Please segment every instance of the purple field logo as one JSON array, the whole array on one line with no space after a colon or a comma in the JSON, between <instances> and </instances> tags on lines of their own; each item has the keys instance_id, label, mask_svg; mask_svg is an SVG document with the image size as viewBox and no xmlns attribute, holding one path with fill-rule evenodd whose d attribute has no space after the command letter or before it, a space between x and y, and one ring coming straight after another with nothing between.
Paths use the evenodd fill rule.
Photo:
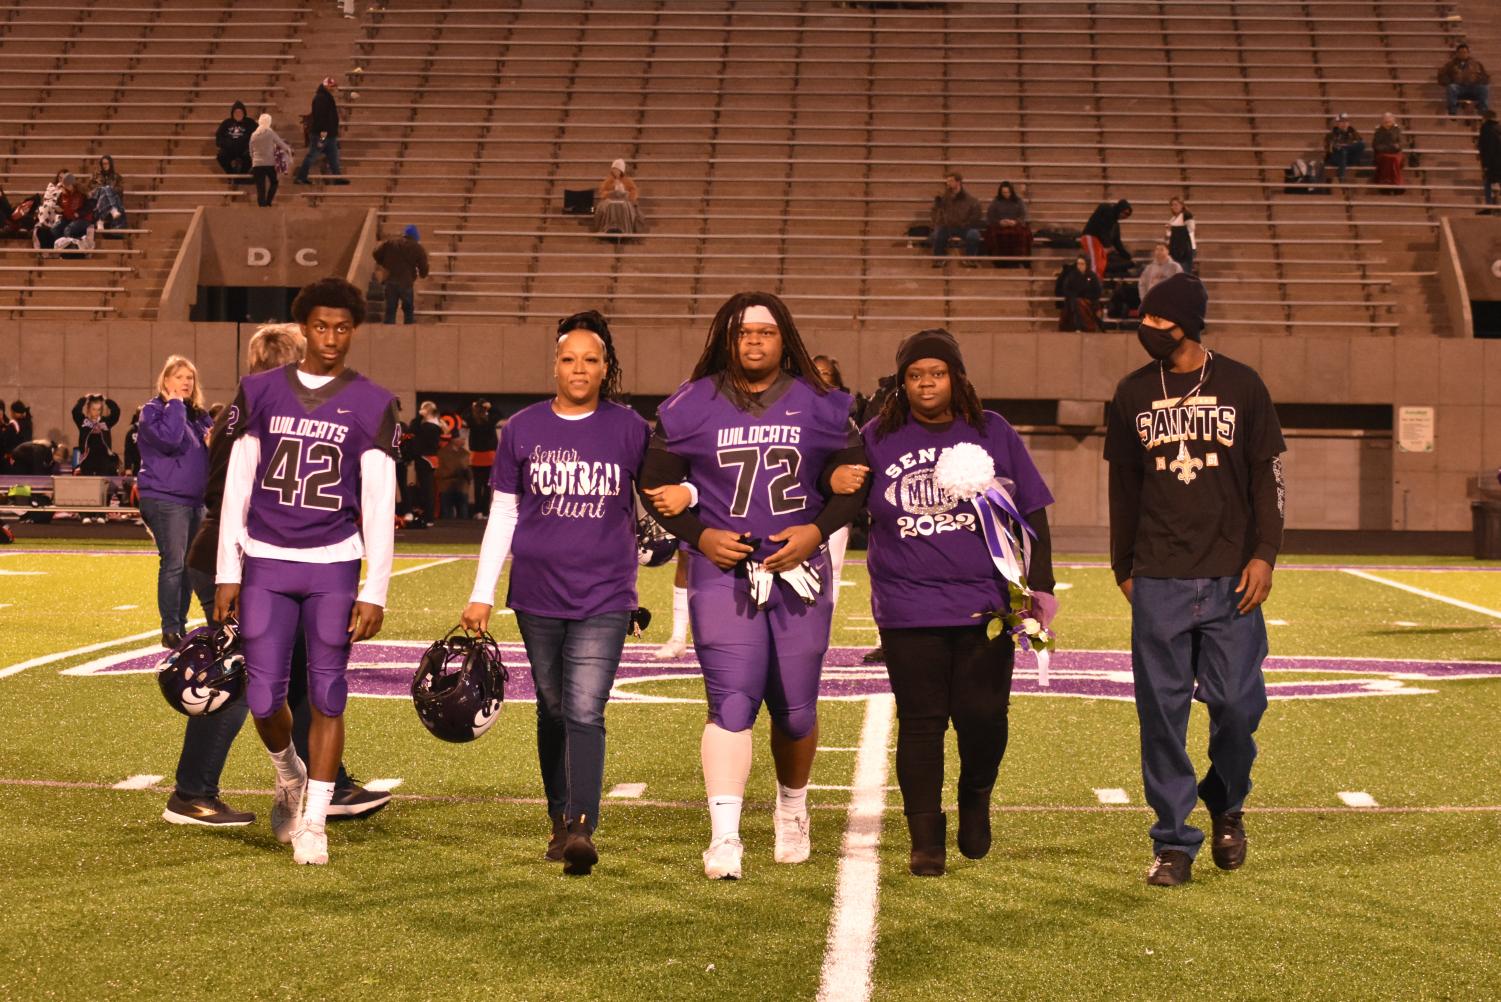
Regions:
<instances>
[{"instance_id":1,"label":"purple field logo","mask_svg":"<svg viewBox=\"0 0 1501 1002\"><path fill-rule=\"evenodd\" d=\"M1429 661L1312 657L1269 657L1264 665L1270 699L1316 699L1433 694L1432 684L1454 679L1501 678L1501 662ZM1012 692L1017 694L1131 701L1133 686L1129 653L1112 651L1056 651L1050 665L1050 687L1039 688L1032 655L1018 652ZM628 644L611 697L619 701L641 703L702 703L702 696L678 683L700 678L697 660L692 654L675 661L655 661L650 657L655 645ZM360 644L354 649L349 677L350 695L378 698L408 698L411 677L426 645L417 642L379 640ZM884 666L863 664L863 648L835 647L828 652L820 693L822 699L860 699L890 690ZM64 671L66 675L108 676L153 671L163 656L160 648L142 648L100 658ZM518 644L502 644L503 657L511 670L506 699L520 701L535 699L524 648Z\"/></svg>"}]
</instances>

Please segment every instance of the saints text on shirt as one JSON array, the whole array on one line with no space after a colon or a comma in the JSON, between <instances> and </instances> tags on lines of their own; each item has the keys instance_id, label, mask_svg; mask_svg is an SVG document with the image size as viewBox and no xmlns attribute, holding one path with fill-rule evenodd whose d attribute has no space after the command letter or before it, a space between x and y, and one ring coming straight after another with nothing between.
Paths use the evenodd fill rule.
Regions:
<instances>
[{"instance_id":1,"label":"saints text on shirt","mask_svg":"<svg viewBox=\"0 0 1501 1002\"><path fill-rule=\"evenodd\" d=\"M1236 425L1236 409L1232 406L1218 404L1215 396L1197 396L1180 401L1176 399L1154 401L1151 410L1138 413L1135 424L1139 436L1146 449L1151 450L1160 445L1193 441L1216 441L1228 448L1234 446Z\"/></svg>"},{"instance_id":2,"label":"saints text on shirt","mask_svg":"<svg viewBox=\"0 0 1501 1002\"><path fill-rule=\"evenodd\" d=\"M327 441L342 445L349 431L349 426L332 422L308 418L300 418L288 415L270 415L268 424L269 434Z\"/></svg>"}]
</instances>

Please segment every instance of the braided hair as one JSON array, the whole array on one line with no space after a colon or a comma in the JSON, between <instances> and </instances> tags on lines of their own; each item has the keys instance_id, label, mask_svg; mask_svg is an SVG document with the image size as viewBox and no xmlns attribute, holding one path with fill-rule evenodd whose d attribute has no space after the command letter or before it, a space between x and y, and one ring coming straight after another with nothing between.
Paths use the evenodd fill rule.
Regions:
<instances>
[{"instance_id":1,"label":"braided hair","mask_svg":"<svg viewBox=\"0 0 1501 1002\"><path fill-rule=\"evenodd\" d=\"M983 435L985 430L985 422L983 406L973 385L962 371L951 368L950 373L952 401L951 405L957 417L968 423ZM911 413L905 385L905 370L897 374L896 383L883 402L878 417L876 429L878 438L883 438L905 425Z\"/></svg>"},{"instance_id":2,"label":"braided hair","mask_svg":"<svg viewBox=\"0 0 1501 1002\"><path fill-rule=\"evenodd\" d=\"M730 389L743 399L754 395L739 359L737 341L745 311L751 306L763 306L772 313L781 336L783 349L779 366L781 371L803 379L822 396L828 392L801 338L789 310L779 297L768 292L748 291L734 294L720 308L712 321L703 351L689 379L694 380L722 374Z\"/></svg>"},{"instance_id":3,"label":"braided hair","mask_svg":"<svg viewBox=\"0 0 1501 1002\"><path fill-rule=\"evenodd\" d=\"M558 341L574 330L587 330L599 337L604 346L606 368L600 391L601 400L614 400L621 396L622 371L606 318L597 310L588 310L573 314L559 321L556 334Z\"/></svg>"}]
</instances>

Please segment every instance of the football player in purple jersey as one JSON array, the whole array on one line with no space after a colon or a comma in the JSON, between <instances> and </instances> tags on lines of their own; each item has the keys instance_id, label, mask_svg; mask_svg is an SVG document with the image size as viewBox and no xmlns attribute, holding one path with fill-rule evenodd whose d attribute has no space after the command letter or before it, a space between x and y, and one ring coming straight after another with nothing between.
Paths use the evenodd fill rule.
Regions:
<instances>
[{"instance_id":1,"label":"football player in purple jersey","mask_svg":"<svg viewBox=\"0 0 1501 1002\"><path fill-rule=\"evenodd\" d=\"M934 484L934 467L946 447L973 442L991 455L997 477L1009 482L1016 508L1035 533L1027 579L1039 617L1049 622L1056 609L1047 507L1054 500L1019 435L1001 415L984 409L967 376L959 344L945 329L920 331L904 340L897 351L897 388L862 430L872 482L868 505L871 516L868 562L873 612L880 634L898 714L896 768L911 840L909 871L916 876L941 875L945 870L946 818L942 806L945 734L951 721L958 739L958 847L967 858L980 859L990 851L990 797L1006 747L1014 645L1009 633L988 638L989 622L1008 611L1008 586L992 560L974 510ZM831 479L836 490L844 490L845 469Z\"/></svg>"},{"instance_id":2,"label":"football player in purple jersey","mask_svg":"<svg viewBox=\"0 0 1501 1002\"><path fill-rule=\"evenodd\" d=\"M245 377L223 432L233 440L222 503L214 619L238 614L248 670L247 702L278 774L271 822L278 841L293 844L295 863L327 864L326 820L343 748L347 666L351 643L374 637L381 628L394 548L395 455L399 445L398 414L392 394L346 366L346 357L367 309L362 293L346 281L332 277L308 285L295 298L292 311L308 342L302 362ZM292 653L300 627L307 646L308 697L313 712L306 765L292 744L292 715L287 705ZM368 563L366 584L359 588L361 558Z\"/></svg>"},{"instance_id":3,"label":"football player in purple jersey","mask_svg":"<svg viewBox=\"0 0 1501 1002\"><path fill-rule=\"evenodd\" d=\"M712 879L738 879L743 871L739 819L752 756L752 726L764 701L772 718L771 745L778 781L775 860L802 863L811 853L806 792L817 743L817 696L832 614L832 587L825 540L857 514L864 497L849 494L829 499L828 475L841 464L863 464L863 449L849 416L850 394L829 388L820 378L786 306L774 294L747 292L733 295L718 311L693 374L662 406L642 476L644 498L670 533L690 544L688 591L694 643L705 679L709 713L700 748L713 831L703 870ZM656 500L679 490L686 479L696 491L696 507L676 515L663 514Z\"/></svg>"},{"instance_id":4,"label":"football player in purple jersey","mask_svg":"<svg viewBox=\"0 0 1501 1002\"><path fill-rule=\"evenodd\" d=\"M544 858L564 862L564 873L587 876L599 858L591 837L597 824L605 755L605 710L637 601L636 482L650 433L645 419L611 398L619 394L621 370L605 317L589 310L559 322L555 350L556 395L516 412L502 431L491 473L492 500L473 591L461 619L468 630L487 630L500 571L508 553L513 561L506 604L514 610L530 662L537 698L538 755L553 830Z\"/></svg>"}]
</instances>

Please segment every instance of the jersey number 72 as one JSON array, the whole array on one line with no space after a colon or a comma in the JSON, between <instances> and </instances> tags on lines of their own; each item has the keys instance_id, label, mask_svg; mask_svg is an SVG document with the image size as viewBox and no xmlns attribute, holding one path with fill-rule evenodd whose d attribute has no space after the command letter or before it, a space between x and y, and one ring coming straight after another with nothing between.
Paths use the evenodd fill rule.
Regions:
<instances>
[{"instance_id":1,"label":"jersey number 72","mask_svg":"<svg viewBox=\"0 0 1501 1002\"><path fill-rule=\"evenodd\" d=\"M806 506L806 497L791 493L799 487L798 477L801 461L800 452L793 446L779 445L764 448L748 447L719 450L716 455L721 468L736 468L735 487L729 513L734 517L744 517L749 509L752 490L760 469L764 467L768 471L781 470L767 485L770 510L773 515L783 515L803 510Z\"/></svg>"}]
</instances>

